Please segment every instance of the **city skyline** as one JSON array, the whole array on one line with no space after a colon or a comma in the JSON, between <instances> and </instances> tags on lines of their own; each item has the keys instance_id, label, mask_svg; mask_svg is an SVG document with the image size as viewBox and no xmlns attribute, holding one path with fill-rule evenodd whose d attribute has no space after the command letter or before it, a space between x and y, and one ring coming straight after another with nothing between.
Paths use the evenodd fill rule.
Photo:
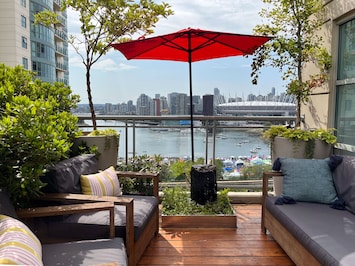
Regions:
<instances>
[{"instance_id":1,"label":"city skyline","mask_svg":"<svg viewBox=\"0 0 355 266\"><path fill-rule=\"evenodd\" d=\"M109 102L122 103L137 97L142 93L163 95L170 91L175 91L179 93L188 93L188 63L177 62L144 60L126 60L120 52L111 50L93 67L91 84L94 103L102 103ZM261 21L258 13L264 5L261 1L246 1L220 0L208 2L204 1L167 0L176 14L167 19L163 19L157 23L153 36L164 34L190 27L219 31L231 32L243 34L252 34L253 27ZM211 93L215 87L220 89L226 97L242 97L250 93L259 94L264 94L275 87L278 93L285 92L285 83L276 69L267 68L260 74L259 86L252 85L250 76L252 56L246 57L234 57L197 62L192 64L192 71L193 93L201 95ZM88 103L87 98L84 66L72 47L69 47L70 85L74 93L79 94L81 98L81 103ZM80 24L74 11L68 10L68 26L69 34L78 34Z\"/></svg>"},{"instance_id":2,"label":"city skyline","mask_svg":"<svg viewBox=\"0 0 355 266\"><path fill-rule=\"evenodd\" d=\"M155 94L153 97L142 92L135 100L131 99L126 102L118 103L110 102L93 104L97 114L112 114L123 115L127 114L146 115L189 115L189 95L185 93L170 92L166 95ZM219 88L214 88L213 93L201 95L193 95L193 98L195 114L204 114L206 115L219 105L223 107L223 104L242 102L278 102L288 104L294 104L294 97L284 93L276 94L276 90L273 88L265 95L260 94L256 95L252 93L247 95L245 99L239 97L235 98L225 98L220 92ZM89 105L85 103L80 103L76 109L72 111L75 113L90 113ZM213 106L204 107L204 103L212 103Z\"/></svg>"}]
</instances>

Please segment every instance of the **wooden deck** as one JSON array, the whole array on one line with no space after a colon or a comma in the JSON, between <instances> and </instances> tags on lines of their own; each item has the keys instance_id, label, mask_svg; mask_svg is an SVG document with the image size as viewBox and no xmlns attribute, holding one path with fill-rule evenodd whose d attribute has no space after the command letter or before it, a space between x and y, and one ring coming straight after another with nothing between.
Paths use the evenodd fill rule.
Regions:
<instances>
[{"instance_id":1,"label":"wooden deck","mask_svg":"<svg viewBox=\"0 0 355 266\"><path fill-rule=\"evenodd\" d=\"M261 231L260 227L261 211L261 205L253 204L234 204L237 214L238 229L203 229L199 228L193 229L160 229L159 236L154 239L144 254L138 265L229 265L294 265L293 263L280 247L273 239L271 235L264 235Z\"/></svg>"}]
</instances>

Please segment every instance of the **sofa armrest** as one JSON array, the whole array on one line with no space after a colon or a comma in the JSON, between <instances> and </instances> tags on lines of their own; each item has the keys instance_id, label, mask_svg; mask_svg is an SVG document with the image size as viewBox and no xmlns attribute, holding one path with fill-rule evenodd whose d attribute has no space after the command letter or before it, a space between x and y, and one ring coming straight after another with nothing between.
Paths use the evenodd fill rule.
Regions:
<instances>
[{"instance_id":1,"label":"sofa armrest","mask_svg":"<svg viewBox=\"0 0 355 266\"><path fill-rule=\"evenodd\" d=\"M266 198L268 195L268 193L269 179L274 176L281 176L283 175L282 172L273 171L271 172L264 172L263 175L262 195L262 212L261 223L261 227L263 232L266 233L266 229L264 224L265 214L265 202Z\"/></svg>"},{"instance_id":2,"label":"sofa armrest","mask_svg":"<svg viewBox=\"0 0 355 266\"><path fill-rule=\"evenodd\" d=\"M281 176L283 175L282 172L274 171L270 172L264 172L263 175L262 193L263 203L264 201L264 200L268 195L268 193L269 179L274 176Z\"/></svg>"},{"instance_id":3,"label":"sofa armrest","mask_svg":"<svg viewBox=\"0 0 355 266\"><path fill-rule=\"evenodd\" d=\"M159 194L159 173L151 173L141 172L123 171L116 171L117 176L120 177L140 178L149 178L153 180L153 196L157 198L158 198Z\"/></svg>"},{"instance_id":4,"label":"sofa armrest","mask_svg":"<svg viewBox=\"0 0 355 266\"><path fill-rule=\"evenodd\" d=\"M109 210L110 214L109 235L110 238L115 238L114 208L114 202L97 202L95 203L87 203L67 205L55 206L41 207L21 209L17 210L18 217L23 219L41 217L58 216L79 213L96 211Z\"/></svg>"}]
</instances>

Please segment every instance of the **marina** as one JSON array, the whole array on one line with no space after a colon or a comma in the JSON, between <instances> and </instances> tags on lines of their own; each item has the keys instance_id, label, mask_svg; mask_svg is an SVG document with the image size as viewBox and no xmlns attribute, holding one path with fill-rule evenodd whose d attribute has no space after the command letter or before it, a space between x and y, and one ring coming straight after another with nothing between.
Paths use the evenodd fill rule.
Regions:
<instances>
[{"instance_id":1,"label":"marina","mask_svg":"<svg viewBox=\"0 0 355 266\"><path fill-rule=\"evenodd\" d=\"M132 154L133 150L132 140L135 136L135 151L136 155L158 155L169 158L188 158L191 153L191 147L190 128L185 128L181 129L175 128L159 128L139 127L135 127L135 134L133 134L133 130L130 126L127 131L128 145L128 154ZM233 157L252 158L257 157L265 159L270 157L270 147L268 142L262 138L260 129L251 129L247 130L243 129L223 128L216 133L215 144L215 157L224 160ZM194 134L195 158L205 157L207 147L208 158L212 158L213 150L213 134L208 134L208 145L206 145L206 135L204 129L200 128L194 128ZM106 120L100 123L100 127L113 127L120 132L119 153L119 157L125 157L126 149L125 143L126 139L126 133L123 122Z\"/></svg>"}]
</instances>

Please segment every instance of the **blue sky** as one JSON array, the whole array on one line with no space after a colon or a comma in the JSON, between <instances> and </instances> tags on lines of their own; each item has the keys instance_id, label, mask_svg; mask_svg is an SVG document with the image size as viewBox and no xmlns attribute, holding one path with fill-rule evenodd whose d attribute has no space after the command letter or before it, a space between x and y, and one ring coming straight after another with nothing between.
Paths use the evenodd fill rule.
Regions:
<instances>
[{"instance_id":1,"label":"blue sky","mask_svg":"<svg viewBox=\"0 0 355 266\"><path fill-rule=\"evenodd\" d=\"M111 50L92 67L91 79L93 99L94 103L122 103L131 100L135 103L140 94L144 93L151 97L157 94L164 96L172 92L176 92L189 94L188 63L150 60L128 60L118 51ZM160 20L157 24L153 36L172 32L190 27L208 30L230 32L242 34L252 34L255 25L262 22L258 14L263 6L262 0L207 0L164 0L171 5L175 14L165 19ZM263 69L257 86L252 85L250 75L252 57L229 57L231 58L217 59L192 63L192 79L194 95L213 94L214 88L218 88L225 97L245 97L249 94L268 94L274 86L277 94L285 91L285 86L277 69L269 68ZM81 103L88 103L87 97L84 66L72 47L69 47L69 57L70 85L74 93L80 95ZM69 34L78 34L80 26L76 14L68 10L68 26Z\"/></svg>"}]
</instances>

